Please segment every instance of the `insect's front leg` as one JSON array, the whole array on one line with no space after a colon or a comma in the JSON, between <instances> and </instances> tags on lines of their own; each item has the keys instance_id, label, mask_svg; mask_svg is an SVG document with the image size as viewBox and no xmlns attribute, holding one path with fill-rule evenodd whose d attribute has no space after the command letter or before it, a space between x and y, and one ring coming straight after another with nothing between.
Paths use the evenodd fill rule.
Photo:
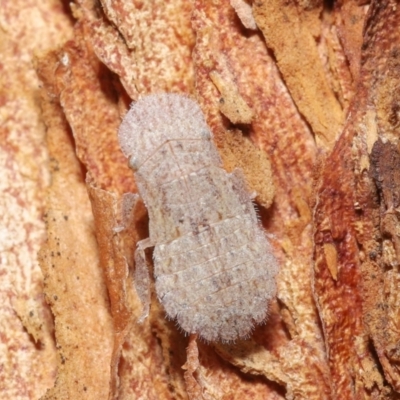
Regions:
<instances>
[{"instance_id":1,"label":"insect's front leg","mask_svg":"<svg viewBox=\"0 0 400 400\"><path fill-rule=\"evenodd\" d=\"M142 313L138 321L140 324L148 317L149 313L151 297L150 286L150 278L148 266L146 261L145 250L150 247L155 246L151 242L149 238L137 242L137 248L135 254L135 270L134 277L135 287L138 295L143 307Z\"/></svg>"}]
</instances>

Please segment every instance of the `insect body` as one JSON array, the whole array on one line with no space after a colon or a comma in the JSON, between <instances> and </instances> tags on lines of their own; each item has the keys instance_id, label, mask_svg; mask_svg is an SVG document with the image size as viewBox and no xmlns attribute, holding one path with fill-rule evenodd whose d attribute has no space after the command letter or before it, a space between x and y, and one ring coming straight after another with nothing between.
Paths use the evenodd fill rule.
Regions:
<instances>
[{"instance_id":1,"label":"insect body","mask_svg":"<svg viewBox=\"0 0 400 400\"><path fill-rule=\"evenodd\" d=\"M185 331L198 334L206 340L230 341L249 334L254 324L262 322L266 317L269 300L276 294L275 276L277 272L277 264L268 241L258 221L255 210L239 169L230 175L222 167L221 160L211 139L211 132L197 103L183 95L173 94L157 94L144 97L135 103L125 117L119 129L119 139L122 149L134 171L139 192L145 202L149 215L149 238L139 242L135 257L136 265L135 284L145 309L143 317L147 317L150 299L149 290L149 277L144 255L145 248L154 246L154 271L156 292L169 317L174 318Z\"/></svg>"}]
</instances>

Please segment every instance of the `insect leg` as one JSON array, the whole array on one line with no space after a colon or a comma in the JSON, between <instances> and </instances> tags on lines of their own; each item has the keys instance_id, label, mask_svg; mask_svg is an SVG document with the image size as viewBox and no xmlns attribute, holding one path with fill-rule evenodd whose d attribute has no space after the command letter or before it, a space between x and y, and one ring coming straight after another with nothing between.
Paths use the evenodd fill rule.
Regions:
<instances>
[{"instance_id":1,"label":"insect leg","mask_svg":"<svg viewBox=\"0 0 400 400\"><path fill-rule=\"evenodd\" d=\"M151 296L150 291L150 279L148 267L146 260L145 253L145 249L154 246L151 242L149 238L137 242L137 248L135 254L135 271L134 278L136 291L143 306L143 310L138 322L141 323L148 317L149 313Z\"/></svg>"}]
</instances>

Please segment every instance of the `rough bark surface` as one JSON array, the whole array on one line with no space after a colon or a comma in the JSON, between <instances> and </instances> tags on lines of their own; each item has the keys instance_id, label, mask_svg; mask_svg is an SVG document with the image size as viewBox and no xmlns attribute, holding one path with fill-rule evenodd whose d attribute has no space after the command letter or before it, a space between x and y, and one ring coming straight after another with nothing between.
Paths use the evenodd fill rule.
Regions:
<instances>
[{"instance_id":1,"label":"rough bark surface","mask_svg":"<svg viewBox=\"0 0 400 400\"><path fill-rule=\"evenodd\" d=\"M359 399L400 399L400 172L400 2L395 0L297 0L214 0L172 1L77 0L69 4L60 0L3 0L1 4L0 149L2 193L0 201L0 288L1 310L0 392L3 399ZM173 321L168 320L153 291L149 319L138 325L142 307L133 286L135 244L148 236L148 219L131 172L117 142L117 129L129 105L143 95L158 92L180 92L195 98L202 108L227 172L242 168L249 191L253 193L279 265L277 297L272 302L266 323L256 328L249 339L227 344L201 341L195 334L186 338Z\"/></svg>"}]
</instances>

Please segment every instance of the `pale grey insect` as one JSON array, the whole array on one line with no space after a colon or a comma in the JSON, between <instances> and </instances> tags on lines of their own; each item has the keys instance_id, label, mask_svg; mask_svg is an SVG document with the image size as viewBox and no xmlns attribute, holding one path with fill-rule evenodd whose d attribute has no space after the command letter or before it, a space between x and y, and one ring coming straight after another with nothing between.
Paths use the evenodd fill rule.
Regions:
<instances>
[{"instance_id":1,"label":"pale grey insect","mask_svg":"<svg viewBox=\"0 0 400 400\"><path fill-rule=\"evenodd\" d=\"M120 126L119 139L121 147L135 173L138 190L146 205L149 215L149 238L139 242L135 257L136 266L135 284L144 307L143 319L148 315L150 298L149 289L149 275L144 254L146 248L154 246L154 270L156 293L170 318L174 318L187 333L198 333L203 339L228 341L248 336L255 323L260 323L266 318L269 300L276 294L275 278L278 268L269 243L260 224L240 171L229 174L222 167L221 160L211 138L211 134L198 103L184 96L176 94L156 94L143 97L133 104Z\"/></svg>"}]
</instances>

